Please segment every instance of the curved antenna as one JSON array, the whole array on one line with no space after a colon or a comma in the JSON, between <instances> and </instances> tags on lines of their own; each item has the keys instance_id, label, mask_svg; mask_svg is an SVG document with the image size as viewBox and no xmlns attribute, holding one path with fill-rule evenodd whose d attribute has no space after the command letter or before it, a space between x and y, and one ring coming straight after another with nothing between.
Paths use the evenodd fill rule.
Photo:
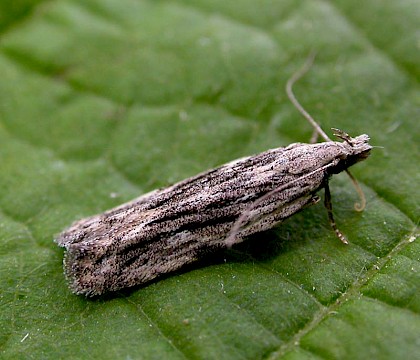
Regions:
<instances>
[{"instance_id":1,"label":"curved antenna","mask_svg":"<svg viewBox=\"0 0 420 360\"><path fill-rule=\"evenodd\" d=\"M295 83L309 70L313 63L315 56L315 52L311 52L303 66L291 76L286 85L286 92L289 99L295 107L312 126L315 130L315 132L322 136L326 141L332 141L319 125L312 117L303 107L296 98L293 92L292 88ZM362 189L357 181L349 171L347 168L346 172L350 178L356 191L359 194L360 202L355 202L354 207L356 211L363 211L366 205L366 198ZM332 129L338 131L342 132L337 129Z\"/></svg>"},{"instance_id":2,"label":"curved antenna","mask_svg":"<svg viewBox=\"0 0 420 360\"><path fill-rule=\"evenodd\" d=\"M347 168L345 171L352 181L353 185L359 196L360 202L355 202L354 205L354 209L359 212L361 212L365 209L366 205L366 198L364 193L360 185L356 179L350 172Z\"/></svg>"},{"instance_id":3,"label":"curved antenna","mask_svg":"<svg viewBox=\"0 0 420 360\"><path fill-rule=\"evenodd\" d=\"M311 52L303 66L299 70L295 72L287 82L286 87L286 92L289 99L295 107L305 118L314 128L316 132L320 135L327 141L332 141L319 125L303 107L296 98L293 92L292 88L295 83L309 70L313 63L315 56L315 52Z\"/></svg>"}]
</instances>

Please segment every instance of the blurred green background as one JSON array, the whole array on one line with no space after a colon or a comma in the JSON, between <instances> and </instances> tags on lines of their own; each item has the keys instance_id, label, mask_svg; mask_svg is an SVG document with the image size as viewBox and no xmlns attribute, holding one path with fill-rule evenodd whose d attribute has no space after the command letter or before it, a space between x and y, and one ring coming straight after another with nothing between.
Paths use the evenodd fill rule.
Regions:
<instances>
[{"instance_id":1,"label":"blurred green background","mask_svg":"<svg viewBox=\"0 0 420 360\"><path fill-rule=\"evenodd\" d=\"M417 241L419 214L419 144L420 4L418 0L368 0L360 4L350 0L318 1L309 0L259 1L180 0L166 1L114 0L0 1L0 322L0 358L5 359L347 359L415 359L420 352L420 249ZM351 243L344 247L332 233L322 204L305 210L270 232L259 234L235 249L143 287L90 301L70 293L62 272L63 251L52 241L57 234L77 219L100 212L145 193L242 156L299 141L308 142L313 131L286 99L284 85L313 49L318 54L313 68L295 87L296 96L328 133L333 126L354 135L368 133L375 148L370 158L352 169L367 195L367 209L361 214L352 209L357 196L348 178L342 174L333 178L331 185L336 221Z\"/></svg>"}]
</instances>

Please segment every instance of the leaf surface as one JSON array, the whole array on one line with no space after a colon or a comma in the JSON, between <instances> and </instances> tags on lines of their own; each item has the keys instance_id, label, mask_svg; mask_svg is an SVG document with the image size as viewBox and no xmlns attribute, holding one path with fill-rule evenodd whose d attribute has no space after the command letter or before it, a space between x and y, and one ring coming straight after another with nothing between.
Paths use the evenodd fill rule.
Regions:
<instances>
[{"instance_id":1,"label":"leaf surface","mask_svg":"<svg viewBox=\"0 0 420 360\"><path fill-rule=\"evenodd\" d=\"M419 1L365 1L362 7L349 0L323 1L262 1L176 0L172 1L94 0L32 1L0 2L0 273L0 357L4 359L112 358L155 359L353 359L358 358L415 359L420 352L420 248L417 240L419 213L419 77L418 26L420 14ZM308 142L312 131L285 97L284 85L313 49L317 52L316 64L295 87L296 96L328 133L333 126L354 135L368 133L375 148L370 158L352 169L367 197L367 208L360 214L352 209L357 196L345 173L334 177L331 182L335 219L351 245L340 244L331 230L322 204L306 209L272 231L259 234L230 251L148 285L90 301L69 292L62 271L63 252L52 239L75 220L101 212L158 187L162 187L239 157L296 142Z\"/></svg>"}]
</instances>

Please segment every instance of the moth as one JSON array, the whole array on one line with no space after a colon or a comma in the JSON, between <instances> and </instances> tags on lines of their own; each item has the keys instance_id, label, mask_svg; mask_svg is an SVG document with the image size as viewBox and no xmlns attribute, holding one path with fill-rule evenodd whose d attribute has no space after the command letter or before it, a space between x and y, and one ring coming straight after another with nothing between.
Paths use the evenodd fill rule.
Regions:
<instances>
[{"instance_id":1,"label":"moth","mask_svg":"<svg viewBox=\"0 0 420 360\"><path fill-rule=\"evenodd\" d=\"M325 188L325 201L331 225L340 239L347 242L334 223L328 181L332 175L345 171L351 166L367 158L372 148L369 144L369 137L364 134L353 138L339 130L335 129L339 141L331 141L297 101L292 91L292 84L310 67L308 63L290 79L287 85L287 92L291 100L327 141L313 144L295 143L288 146L268 150L256 155L238 159L175 184L167 188L153 191L129 202L100 214L80 220L59 235L55 242L65 248L64 267L65 274L72 292L90 297L146 283L164 274L177 270L186 265L201 259L209 253L229 247L242 241L249 235L272 228L299 211L319 201L318 191Z\"/></svg>"}]
</instances>

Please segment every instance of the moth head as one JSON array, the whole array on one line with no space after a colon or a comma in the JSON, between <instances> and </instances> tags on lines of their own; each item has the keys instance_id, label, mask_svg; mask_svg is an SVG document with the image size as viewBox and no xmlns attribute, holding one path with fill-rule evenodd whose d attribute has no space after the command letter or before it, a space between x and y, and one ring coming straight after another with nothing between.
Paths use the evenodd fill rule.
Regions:
<instances>
[{"instance_id":1,"label":"moth head","mask_svg":"<svg viewBox=\"0 0 420 360\"><path fill-rule=\"evenodd\" d=\"M369 135L363 134L353 138L346 133L342 131L337 129L333 129L335 132L335 136L343 140L341 143L337 142L338 146L342 149L335 165L329 171L330 174L336 174L346 170L353 165L367 158L370 154L372 147L369 143Z\"/></svg>"},{"instance_id":2,"label":"moth head","mask_svg":"<svg viewBox=\"0 0 420 360\"><path fill-rule=\"evenodd\" d=\"M347 166L350 166L359 161L366 159L369 155L372 147L369 143L370 139L368 135L364 134L358 136L353 138L349 135L343 131L338 129L333 128L334 135L345 142L342 143L346 149L347 155L346 157L350 157L353 161Z\"/></svg>"}]
</instances>

